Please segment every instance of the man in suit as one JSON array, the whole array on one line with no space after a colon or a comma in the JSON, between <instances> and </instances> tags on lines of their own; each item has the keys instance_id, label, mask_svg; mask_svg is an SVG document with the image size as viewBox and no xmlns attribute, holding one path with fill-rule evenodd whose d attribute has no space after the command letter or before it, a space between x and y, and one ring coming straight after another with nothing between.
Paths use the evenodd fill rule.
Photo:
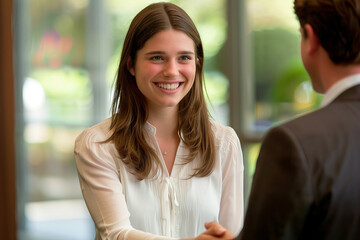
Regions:
<instances>
[{"instance_id":1,"label":"man in suit","mask_svg":"<svg viewBox=\"0 0 360 240\"><path fill-rule=\"evenodd\" d=\"M294 0L294 8L301 27L301 55L303 63L312 81L313 87L318 93L325 93L321 108L313 112L271 129L263 140L256 167L247 211L242 232L234 239L238 240L277 239L360 239L360 0ZM225 230L216 232L217 224L212 223L205 234L197 239L225 239L230 237ZM216 234L218 238L211 236Z\"/></svg>"}]
</instances>

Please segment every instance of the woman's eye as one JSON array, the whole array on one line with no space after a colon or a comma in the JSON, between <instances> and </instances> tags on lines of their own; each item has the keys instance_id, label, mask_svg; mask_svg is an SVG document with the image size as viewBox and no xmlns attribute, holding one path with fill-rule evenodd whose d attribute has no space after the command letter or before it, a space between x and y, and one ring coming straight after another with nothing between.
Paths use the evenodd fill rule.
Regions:
<instances>
[{"instance_id":1,"label":"woman's eye","mask_svg":"<svg viewBox=\"0 0 360 240\"><path fill-rule=\"evenodd\" d=\"M156 61L160 61L164 59L160 56L154 56L150 58L152 59L150 60Z\"/></svg>"},{"instance_id":2,"label":"woman's eye","mask_svg":"<svg viewBox=\"0 0 360 240\"><path fill-rule=\"evenodd\" d=\"M180 59L182 61L190 61L191 59L191 57L187 56L181 56Z\"/></svg>"}]
</instances>

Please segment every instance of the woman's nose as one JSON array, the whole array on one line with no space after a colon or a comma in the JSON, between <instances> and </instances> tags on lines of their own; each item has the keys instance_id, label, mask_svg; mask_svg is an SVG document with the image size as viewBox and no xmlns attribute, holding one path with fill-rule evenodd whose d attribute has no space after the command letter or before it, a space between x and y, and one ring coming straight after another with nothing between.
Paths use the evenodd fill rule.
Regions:
<instances>
[{"instance_id":1,"label":"woman's nose","mask_svg":"<svg viewBox=\"0 0 360 240\"><path fill-rule=\"evenodd\" d=\"M178 73L178 68L177 63L175 59L171 59L166 63L165 68L163 72L165 77L166 76L176 76Z\"/></svg>"}]
</instances>

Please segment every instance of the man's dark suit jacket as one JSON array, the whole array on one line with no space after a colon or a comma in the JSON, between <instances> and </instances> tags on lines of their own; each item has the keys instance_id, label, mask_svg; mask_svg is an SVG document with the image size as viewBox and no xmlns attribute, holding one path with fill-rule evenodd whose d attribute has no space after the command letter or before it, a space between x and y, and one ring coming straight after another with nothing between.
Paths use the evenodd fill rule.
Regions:
<instances>
[{"instance_id":1,"label":"man's dark suit jacket","mask_svg":"<svg viewBox=\"0 0 360 240\"><path fill-rule=\"evenodd\" d=\"M345 91L327 106L272 129L265 136L257 162L247 211L242 232L236 239L248 240L267 239L332 239L336 240L353 239L360 239L360 84Z\"/></svg>"}]
</instances>

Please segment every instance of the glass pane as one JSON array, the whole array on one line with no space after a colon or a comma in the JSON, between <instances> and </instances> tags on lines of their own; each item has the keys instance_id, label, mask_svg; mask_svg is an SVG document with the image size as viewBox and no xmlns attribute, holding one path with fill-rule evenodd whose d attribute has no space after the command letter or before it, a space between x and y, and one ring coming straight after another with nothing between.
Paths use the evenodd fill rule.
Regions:
<instances>
[{"instance_id":1,"label":"glass pane","mask_svg":"<svg viewBox=\"0 0 360 240\"><path fill-rule=\"evenodd\" d=\"M23 239L91 239L93 234L92 229L92 224L89 220L89 215L83 202L76 172L73 151L75 137L93 120L93 89L89 72L86 66L86 34L85 29L87 1L70 1L56 0L52 1L38 0L31 0L26 13L29 20L29 35L26 44L29 58L26 66L27 72L22 89L24 108L24 138L26 153L26 166L19 166L27 169L25 181L27 189L27 194L24 209L26 219L24 225L26 229L21 229L19 236Z\"/></svg>"},{"instance_id":2,"label":"glass pane","mask_svg":"<svg viewBox=\"0 0 360 240\"><path fill-rule=\"evenodd\" d=\"M252 67L251 73L254 92L254 106L253 121L249 127L250 132L254 137L244 138L242 143L245 161L246 184L245 189L245 202L247 203L249 193L251 188L252 178L255 171L257 159L261 145L261 138L270 127L315 109L319 107L323 96L315 92L312 88L310 79L302 63L300 53L300 39L299 24L293 11L293 0L276 0L272 1L262 0L246 0L246 7L249 25L250 41L250 51ZM243 59L244 62L249 59Z\"/></svg>"},{"instance_id":3,"label":"glass pane","mask_svg":"<svg viewBox=\"0 0 360 240\"><path fill-rule=\"evenodd\" d=\"M300 40L299 25L292 8L293 0L278 0L274 1L260 0L247 0L248 13L251 30L253 70L255 89L255 118L254 129L258 131L264 131L270 126L293 117L296 115L309 111L318 107L321 101L321 96L313 91L310 80L302 64L300 54Z\"/></svg>"}]
</instances>

